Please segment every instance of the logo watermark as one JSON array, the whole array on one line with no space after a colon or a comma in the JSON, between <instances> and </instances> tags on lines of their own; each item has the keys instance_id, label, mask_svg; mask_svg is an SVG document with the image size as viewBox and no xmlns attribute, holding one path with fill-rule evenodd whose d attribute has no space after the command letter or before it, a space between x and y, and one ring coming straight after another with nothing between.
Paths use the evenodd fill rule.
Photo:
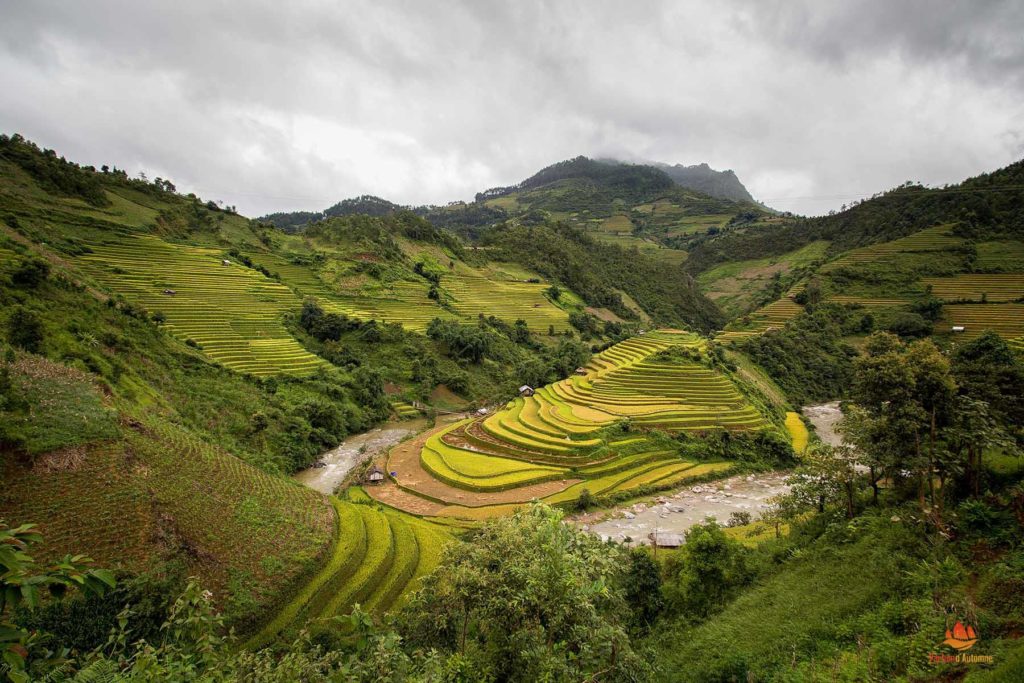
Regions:
<instances>
[{"instance_id":1,"label":"logo watermark","mask_svg":"<svg viewBox=\"0 0 1024 683\"><path fill-rule=\"evenodd\" d=\"M957 654L947 654L933 653L929 654L929 663L934 664L990 664L994 662L994 656L988 655L967 653L979 640L977 632L973 626L969 624L965 625L958 619L952 629L947 628L945 634L945 640L941 643L956 650Z\"/></svg>"}]
</instances>

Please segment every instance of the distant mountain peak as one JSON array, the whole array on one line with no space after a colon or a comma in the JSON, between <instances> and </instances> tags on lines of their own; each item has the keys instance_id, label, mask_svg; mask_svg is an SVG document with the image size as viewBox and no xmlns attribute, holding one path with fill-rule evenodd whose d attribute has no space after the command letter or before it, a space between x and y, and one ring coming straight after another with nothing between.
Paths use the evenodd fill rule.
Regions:
<instances>
[{"instance_id":1,"label":"distant mountain peak","mask_svg":"<svg viewBox=\"0 0 1024 683\"><path fill-rule=\"evenodd\" d=\"M732 170L715 171L705 161L695 165L685 166L679 163L672 165L656 162L651 165L662 170L679 185L691 189L716 197L733 201L755 203L754 199Z\"/></svg>"}]
</instances>

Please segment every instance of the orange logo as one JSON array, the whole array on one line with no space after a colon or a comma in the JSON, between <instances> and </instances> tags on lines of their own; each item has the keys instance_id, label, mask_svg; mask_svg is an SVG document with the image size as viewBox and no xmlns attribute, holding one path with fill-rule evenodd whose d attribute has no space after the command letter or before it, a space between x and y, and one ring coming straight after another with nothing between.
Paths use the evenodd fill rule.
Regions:
<instances>
[{"instance_id":1,"label":"orange logo","mask_svg":"<svg viewBox=\"0 0 1024 683\"><path fill-rule=\"evenodd\" d=\"M975 631L971 625L965 626L959 619L952 630L947 628L944 643L958 651L964 651L974 646L978 639Z\"/></svg>"}]
</instances>

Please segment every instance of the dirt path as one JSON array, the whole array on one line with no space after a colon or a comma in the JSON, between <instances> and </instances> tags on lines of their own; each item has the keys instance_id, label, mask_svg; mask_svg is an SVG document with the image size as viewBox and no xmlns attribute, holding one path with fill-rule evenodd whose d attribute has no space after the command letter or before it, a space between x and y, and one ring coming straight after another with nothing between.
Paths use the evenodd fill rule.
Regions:
<instances>
[{"instance_id":1,"label":"dirt path","mask_svg":"<svg viewBox=\"0 0 1024 683\"><path fill-rule=\"evenodd\" d=\"M503 491L483 493L474 492L454 487L437 480L421 467L420 453L427 439L445 425L440 425L436 428L422 433L414 438L399 444L392 449L387 460L387 468L402 486L422 493L432 498L445 501L450 504L473 507L510 503L520 503L547 496L558 492L582 480L576 479L567 479L545 482ZM391 496L383 485L373 495L384 502L384 495Z\"/></svg>"},{"instance_id":2,"label":"dirt path","mask_svg":"<svg viewBox=\"0 0 1024 683\"><path fill-rule=\"evenodd\" d=\"M379 485L365 487L366 493L376 500L387 505L415 515L435 516L442 512L446 506L420 497L402 489L392 482L388 481Z\"/></svg>"},{"instance_id":3,"label":"dirt path","mask_svg":"<svg viewBox=\"0 0 1024 683\"><path fill-rule=\"evenodd\" d=\"M308 468L295 475L296 480L311 488L327 495L333 494L351 470L367 460L383 453L406 437L424 429L428 423L426 419L416 419L388 423L378 428L350 437L333 449L324 453L318 461L322 466Z\"/></svg>"},{"instance_id":4,"label":"dirt path","mask_svg":"<svg viewBox=\"0 0 1024 683\"><path fill-rule=\"evenodd\" d=\"M639 503L618 508L610 513L604 511L574 517L571 521L604 539L624 541L628 538L631 544L649 543L647 535L654 532L680 534L709 517L714 517L723 525L733 512L748 512L755 521L768 505L767 500L788 490L784 482L789 472L775 472L766 474L742 475L714 482L689 486L673 493L666 493L647 503Z\"/></svg>"}]
</instances>

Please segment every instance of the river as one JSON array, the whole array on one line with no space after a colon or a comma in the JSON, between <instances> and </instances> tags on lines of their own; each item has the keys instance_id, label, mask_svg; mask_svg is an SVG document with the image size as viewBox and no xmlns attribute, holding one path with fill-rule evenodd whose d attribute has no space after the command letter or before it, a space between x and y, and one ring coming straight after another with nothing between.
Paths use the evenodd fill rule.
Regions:
<instances>
[{"instance_id":1,"label":"river","mask_svg":"<svg viewBox=\"0 0 1024 683\"><path fill-rule=\"evenodd\" d=\"M407 437L417 434L427 426L427 420L422 418L385 423L380 427L350 437L334 448L322 454L318 461L323 465L311 467L296 474L294 479L313 489L328 495L333 494L346 477L350 471L362 463L386 451Z\"/></svg>"},{"instance_id":2,"label":"river","mask_svg":"<svg viewBox=\"0 0 1024 683\"><path fill-rule=\"evenodd\" d=\"M741 475L709 483L687 485L640 502L617 508L572 516L570 520L579 526L606 539L625 541L628 537L632 544L648 543L648 534L655 532L680 534L711 516L720 523L725 524L733 512L748 512L755 521L769 505L769 499L789 491L785 481L788 470L750 475ZM803 416L814 426L818 438L831 445L838 445L843 441L835 428L842 417L838 400L824 404L807 406L802 409Z\"/></svg>"}]
</instances>

